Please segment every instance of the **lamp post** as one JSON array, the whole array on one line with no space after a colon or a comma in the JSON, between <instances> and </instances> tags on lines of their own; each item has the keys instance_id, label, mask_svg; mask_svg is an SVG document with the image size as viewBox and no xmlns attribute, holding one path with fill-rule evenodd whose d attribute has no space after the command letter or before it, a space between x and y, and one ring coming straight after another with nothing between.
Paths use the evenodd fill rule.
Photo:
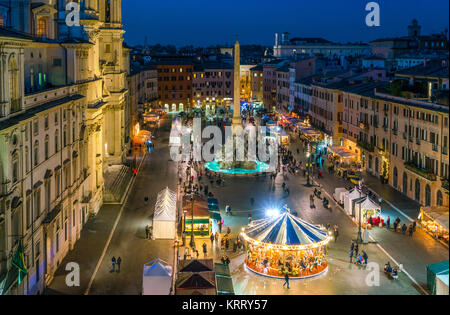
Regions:
<instances>
[{"instance_id":1,"label":"lamp post","mask_svg":"<svg viewBox=\"0 0 450 315\"><path fill-rule=\"evenodd\" d=\"M359 182L359 186L358 184L360 198L359 207L359 218L357 241L358 243L362 244L362 237L361 224L362 226L361 217L361 203L362 193L363 181L362 178Z\"/></svg>"},{"instance_id":2,"label":"lamp post","mask_svg":"<svg viewBox=\"0 0 450 315\"><path fill-rule=\"evenodd\" d=\"M307 181L306 186L309 187L311 186L310 179L310 173L312 165L311 162L311 155L308 151L307 155L308 159L306 164L307 174Z\"/></svg>"},{"instance_id":3,"label":"lamp post","mask_svg":"<svg viewBox=\"0 0 450 315\"><path fill-rule=\"evenodd\" d=\"M191 206L192 204L191 213L191 232L190 245L192 248L195 247L194 230L194 196L192 192L191 195Z\"/></svg>"}]
</instances>

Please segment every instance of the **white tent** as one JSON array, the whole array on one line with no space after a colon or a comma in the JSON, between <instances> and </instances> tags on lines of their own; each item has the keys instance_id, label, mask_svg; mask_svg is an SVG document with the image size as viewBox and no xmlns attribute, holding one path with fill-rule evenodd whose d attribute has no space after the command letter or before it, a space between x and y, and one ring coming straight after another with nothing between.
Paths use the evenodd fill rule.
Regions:
<instances>
[{"instance_id":1,"label":"white tent","mask_svg":"<svg viewBox=\"0 0 450 315\"><path fill-rule=\"evenodd\" d=\"M361 206L362 219L364 219L364 215L367 214L366 216L368 217L370 216L374 217L378 215L381 215L381 207L370 199L371 198L367 197L364 199L358 200L357 198L355 201L354 210L356 219L359 220L359 207Z\"/></svg>"},{"instance_id":2,"label":"white tent","mask_svg":"<svg viewBox=\"0 0 450 315\"><path fill-rule=\"evenodd\" d=\"M156 203L155 208L153 220L153 235L154 239L174 239L176 232L176 219L177 201L177 197L176 192L171 191L168 187L162 191L158 194Z\"/></svg>"},{"instance_id":3,"label":"white tent","mask_svg":"<svg viewBox=\"0 0 450 315\"><path fill-rule=\"evenodd\" d=\"M143 272L143 288L142 295L169 295L172 282L172 267L164 261L159 259L156 259L144 265Z\"/></svg>"},{"instance_id":4,"label":"white tent","mask_svg":"<svg viewBox=\"0 0 450 315\"><path fill-rule=\"evenodd\" d=\"M355 215L354 210L354 204L355 200L362 198L366 196L366 194L362 193L360 195L360 191L355 188L353 190L346 194L345 193L344 202L344 210L349 214L354 216Z\"/></svg>"},{"instance_id":5,"label":"white tent","mask_svg":"<svg viewBox=\"0 0 450 315\"><path fill-rule=\"evenodd\" d=\"M344 204L345 196L348 192L347 189L343 188L336 188L334 193L333 196L336 201L340 204Z\"/></svg>"}]
</instances>

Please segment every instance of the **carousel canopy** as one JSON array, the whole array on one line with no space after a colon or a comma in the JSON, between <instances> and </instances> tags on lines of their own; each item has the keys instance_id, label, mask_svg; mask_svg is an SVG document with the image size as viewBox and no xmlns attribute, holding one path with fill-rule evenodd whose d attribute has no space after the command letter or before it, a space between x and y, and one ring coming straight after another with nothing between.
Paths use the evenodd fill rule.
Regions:
<instances>
[{"instance_id":1,"label":"carousel canopy","mask_svg":"<svg viewBox=\"0 0 450 315\"><path fill-rule=\"evenodd\" d=\"M254 240L275 245L286 245L290 246L303 245L311 245L326 240L328 237L327 232L319 226L308 223L292 215L287 211L277 217L256 220L247 226L244 232L246 236Z\"/></svg>"}]
</instances>

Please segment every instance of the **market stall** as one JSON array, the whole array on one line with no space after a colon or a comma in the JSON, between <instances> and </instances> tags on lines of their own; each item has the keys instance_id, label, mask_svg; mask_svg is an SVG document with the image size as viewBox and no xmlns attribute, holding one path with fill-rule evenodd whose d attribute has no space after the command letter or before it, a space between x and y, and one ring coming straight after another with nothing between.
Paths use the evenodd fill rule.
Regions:
<instances>
[{"instance_id":1,"label":"market stall","mask_svg":"<svg viewBox=\"0 0 450 315\"><path fill-rule=\"evenodd\" d=\"M367 196L363 192L359 193L361 192L357 189L355 188L349 192L345 194L344 201L344 211L350 215L355 217L355 202L356 202L361 199L366 197Z\"/></svg>"},{"instance_id":2,"label":"market stall","mask_svg":"<svg viewBox=\"0 0 450 315\"><path fill-rule=\"evenodd\" d=\"M176 222L177 200L177 194L171 190L167 187L157 195L153 219L153 235L154 239L174 239L176 236Z\"/></svg>"},{"instance_id":3,"label":"market stall","mask_svg":"<svg viewBox=\"0 0 450 315\"><path fill-rule=\"evenodd\" d=\"M143 270L143 288L142 295L170 295L171 286L172 282L172 266L160 259L155 259L144 265Z\"/></svg>"},{"instance_id":4,"label":"market stall","mask_svg":"<svg viewBox=\"0 0 450 315\"><path fill-rule=\"evenodd\" d=\"M360 169L361 167L358 154L342 146L335 145L328 147L329 159L334 166L336 171L343 171L351 169Z\"/></svg>"},{"instance_id":5,"label":"market stall","mask_svg":"<svg viewBox=\"0 0 450 315\"><path fill-rule=\"evenodd\" d=\"M345 196L348 192L348 190L344 188L336 188L334 194L333 192L333 197L338 204L343 205L344 205Z\"/></svg>"},{"instance_id":6,"label":"market stall","mask_svg":"<svg viewBox=\"0 0 450 315\"><path fill-rule=\"evenodd\" d=\"M379 226L380 223L384 225L384 221L381 217L381 207L373 201L368 197L364 197L364 198L357 200L354 206L355 218L359 222L359 209L361 209L361 218L365 228L366 227Z\"/></svg>"},{"instance_id":7,"label":"market stall","mask_svg":"<svg viewBox=\"0 0 450 315\"><path fill-rule=\"evenodd\" d=\"M206 200L198 195L194 195L192 200L190 195L186 195L183 199L184 227L187 235L191 235L192 228L195 236L204 237L209 237L211 230L210 214L208 204Z\"/></svg>"},{"instance_id":8,"label":"market stall","mask_svg":"<svg viewBox=\"0 0 450 315\"><path fill-rule=\"evenodd\" d=\"M447 295L448 297L449 291L449 260L438 263L427 266L427 284L429 289L433 295Z\"/></svg>"},{"instance_id":9,"label":"market stall","mask_svg":"<svg viewBox=\"0 0 450 315\"><path fill-rule=\"evenodd\" d=\"M247 244L247 255L245 259L245 264L247 268L256 273L266 276L278 278L283 278L287 272L291 278L306 278L316 276L326 271L328 267L326 259L327 245L331 238L322 226L314 225L292 215L289 210L276 217L271 217L253 221L245 228L241 234Z\"/></svg>"},{"instance_id":10,"label":"market stall","mask_svg":"<svg viewBox=\"0 0 450 315\"><path fill-rule=\"evenodd\" d=\"M448 246L449 242L449 207L422 207L418 219L419 223L425 231Z\"/></svg>"}]
</instances>

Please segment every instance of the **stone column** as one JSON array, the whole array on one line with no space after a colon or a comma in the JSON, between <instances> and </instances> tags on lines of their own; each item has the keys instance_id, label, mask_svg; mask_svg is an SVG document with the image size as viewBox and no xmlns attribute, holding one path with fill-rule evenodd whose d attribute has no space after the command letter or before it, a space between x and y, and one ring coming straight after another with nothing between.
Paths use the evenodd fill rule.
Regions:
<instances>
[{"instance_id":1,"label":"stone column","mask_svg":"<svg viewBox=\"0 0 450 315\"><path fill-rule=\"evenodd\" d=\"M236 41L234 51L234 88L233 103L233 114L232 123L233 133L238 133L239 129L242 130L242 120L240 110L240 46L238 41Z\"/></svg>"}]
</instances>

